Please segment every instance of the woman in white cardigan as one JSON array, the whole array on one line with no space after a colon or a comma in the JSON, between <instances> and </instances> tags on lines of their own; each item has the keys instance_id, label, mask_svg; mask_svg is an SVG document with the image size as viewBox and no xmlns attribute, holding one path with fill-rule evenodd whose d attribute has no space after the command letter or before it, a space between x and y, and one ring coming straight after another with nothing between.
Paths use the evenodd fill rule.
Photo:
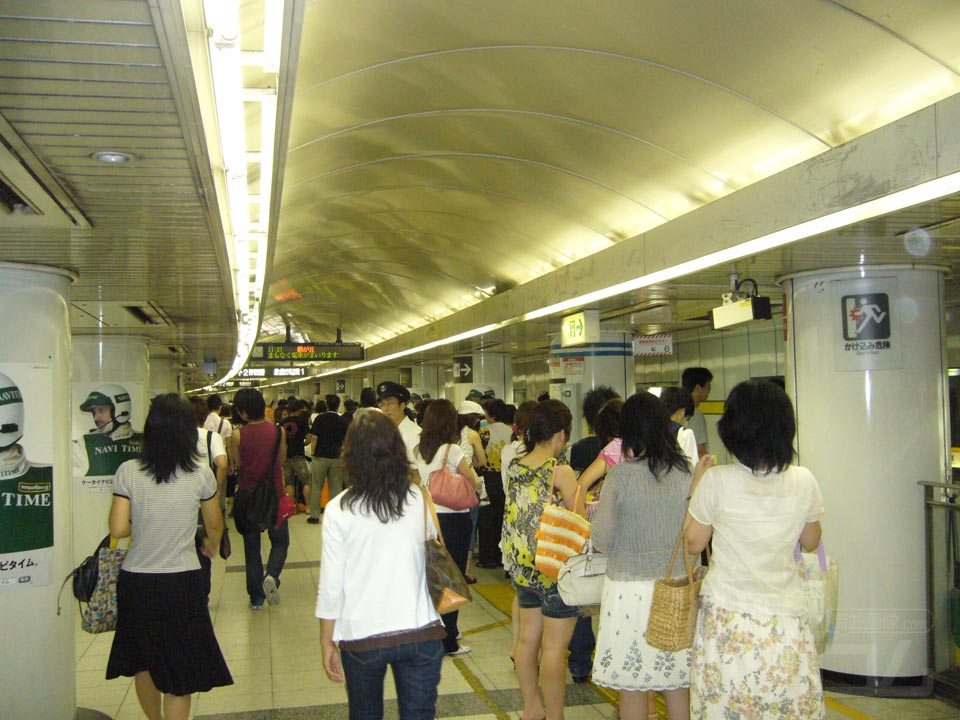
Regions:
<instances>
[{"instance_id":1,"label":"woman in white cardigan","mask_svg":"<svg viewBox=\"0 0 960 720\"><path fill-rule=\"evenodd\" d=\"M387 664L392 668L401 720L427 720L434 719L446 632L428 594L425 576L425 537L437 534L420 488L411 483L406 448L394 424L383 414L370 410L356 414L347 433L342 456L343 468L350 487L327 503L322 528L322 560L316 616L320 619L324 670L332 682L346 682L350 717L383 717L383 680Z\"/></svg>"}]
</instances>

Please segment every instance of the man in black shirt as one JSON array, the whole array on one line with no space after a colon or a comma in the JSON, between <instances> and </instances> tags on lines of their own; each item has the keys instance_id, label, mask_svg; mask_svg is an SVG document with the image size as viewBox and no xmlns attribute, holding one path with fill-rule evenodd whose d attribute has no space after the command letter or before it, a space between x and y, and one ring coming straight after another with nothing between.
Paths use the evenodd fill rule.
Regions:
<instances>
[{"instance_id":1,"label":"man in black shirt","mask_svg":"<svg viewBox=\"0 0 960 720\"><path fill-rule=\"evenodd\" d=\"M305 408L295 397L287 400L287 412L280 424L285 429L287 446L287 455L282 467L287 494L296 501L296 481L300 483L305 495L311 479L309 465L305 453L305 441L308 425L308 417L305 413Z\"/></svg>"},{"instance_id":2,"label":"man in black shirt","mask_svg":"<svg viewBox=\"0 0 960 720\"><path fill-rule=\"evenodd\" d=\"M328 483L328 496L331 500L343 490L343 482L340 455L348 423L339 415L340 397L335 394L327 394L325 398L327 411L318 415L310 429L309 435L312 439L312 469L313 483L312 488L306 488L304 494L309 514L307 523L316 524L320 522L319 516L322 512L319 506L324 481Z\"/></svg>"}]
</instances>

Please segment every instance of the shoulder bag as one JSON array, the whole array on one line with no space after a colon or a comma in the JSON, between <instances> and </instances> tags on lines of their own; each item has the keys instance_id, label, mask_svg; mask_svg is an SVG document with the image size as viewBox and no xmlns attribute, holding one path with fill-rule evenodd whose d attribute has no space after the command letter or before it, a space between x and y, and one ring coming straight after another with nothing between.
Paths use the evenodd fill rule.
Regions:
<instances>
[{"instance_id":1,"label":"shoulder bag","mask_svg":"<svg viewBox=\"0 0 960 720\"><path fill-rule=\"evenodd\" d=\"M544 505L539 528L536 533L537 543L535 557L535 565L541 574L554 581L558 580L561 568L565 562L582 551L590 535L590 523L580 515L561 506L553 504L553 493L556 469L554 464L551 480L548 503ZM580 490L578 485L577 498Z\"/></svg>"},{"instance_id":2,"label":"shoulder bag","mask_svg":"<svg viewBox=\"0 0 960 720\"><path fill-rule=\"evenodd\" d=\"M803 584L803 591L806 619L812 630L818 654L823 654L831 645L835 634L839 592L839 565L835 558L827 558L822 540L815 553L804 553L798 542L794 555Z\"/></svg>"},{"instance_id":3,"label":"shoulder bag","mask_svg":"<svg viewBox=\"0 0 960 720\"><path fill-rule=\"evenodd\" d=\"M436 512L427 492L421 491L425 505L424 524L425 550L425 573L428 592L438 613L444 614L458 610L473 600L467 582L444 545ZM437 538L427 537L427 523L426 519L428 514L432 514L437 532Z\"/></svg>"},{"instance_id":4,"label":"shoulder bag","mask_svg":"<svg viewBox=\"0 0 960 720\"><path fill-rule=\"evenodd\" d=\"M598 552L585 552L573 556L564 563L559 572L557 584L559 593L564 603L571 606L583 606L600 605L608 558L606 554Z\"/></svg>"},{"instance_id":5,"label":"shoulder bag","mask_svg":"<svg viewBox=\"0 0 960 720\"><path fill-rule=\"evenodd\" d=\"M274 483L274 466L279 448L281 437L281 429L277 427L277 434L276 443L271 459L264 477L253 487L237 491L234 502L234 518L238 533L245 534L256 532L262 532L275 524L278 513L279 504Z\"/></svg>"},{"instance_id":6,"label":"shoulder bag","mask_svg":"<svg viewBox=\"0 0 960 720\"><path fill-rule=\"evenodd\" d=\"M452 510L465 510L475 506L479 503L474 484L469 478L458 472L451 471L446 463L450 448L449 443L445 451L442 464L440 468L430 473L428 480L428 488L434 502Z\"/></svg>"},{"instance_id":7,"label":"shoulder bag","mask_svg":"<svg viewBox=\"0 0 960 720\"><path fill-rule=\"evenodd\" d=\"M692 648L699 604L699 594L701 585L707 571L707 567L699 566L693 569L682 529L674 548L667 570L666 577L655 581L650 612L647 626L646 641L651 647L670 652L676 652ZM687 573L685 577L673 579L671 572L682 542L683 554Z\"/></svg>"}]
</instances>

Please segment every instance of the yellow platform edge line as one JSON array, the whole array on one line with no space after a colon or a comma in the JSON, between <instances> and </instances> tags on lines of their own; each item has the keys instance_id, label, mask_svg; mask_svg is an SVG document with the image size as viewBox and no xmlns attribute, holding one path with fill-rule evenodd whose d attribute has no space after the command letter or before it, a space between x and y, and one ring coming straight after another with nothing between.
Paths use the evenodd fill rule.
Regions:
<instances>
[{"instance_id":1,"label":"yellow platform edge line","mask_svg":"<svg viewBox=\"0 0 960 720\"><path fill-rule=\"evenodd\" d=\"M851 707L833 698L824 696L824 702L826 707L855 720L875 720L870 715Z\"/></svg>"},{"instance_id":2,"label":"yellow platform edge line","mask_svg":"<svg viewBox=\"0 0 960 720\"><path fill-rule=\"evenodd\" d=\"M499 720L511 720L511 716L492 700L487 693L483 685L467 666L465 662L458 658L454 658L453 662L461 674L468 683L475 694L479 698L486 704Z\"/></svg>"},{"instance_id":3,"label":"yellow platform edge line","mask_svg":"<svg viewBox=\"0 0 960 720\"><path fill-rule=\"evenodd\" d=\"M475 628L469 630L463 631L463 635L466 636L477 634L489 630L505 626L511 622L512 619L509 618L499 621Z\"/></svg>"}]
</instances>

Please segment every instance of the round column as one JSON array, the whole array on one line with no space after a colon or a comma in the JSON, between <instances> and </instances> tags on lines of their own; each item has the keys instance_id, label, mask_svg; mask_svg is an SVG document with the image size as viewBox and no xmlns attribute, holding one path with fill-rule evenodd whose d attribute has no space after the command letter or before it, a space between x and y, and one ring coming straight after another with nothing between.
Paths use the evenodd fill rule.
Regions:
<instances>
[{"instance_id":1,"label":"round column","mask_svg":"<svg viewBox=\"0 0 960 720\"><path fill-rule=\"evenodd\" d=\"M74 276L65 270L0 262L0 336L6 339L0 345L0 411L4 428L0 436L0 582L0 614L4 619L2 636L8 662L4 662L0 718L38 718L64 720L73 718L76 706L75 603L68 587L64 593L61 614L56 614L58 589L62 580L74 567L71 520L70 405L70 377L69 288Z\"/></svg>"},{"instance_id":2,"label":"round column","mask_svg":"<svg viewBox=\"0 0 960 720\"><path fill-rule=\"evenodd\" d=\"M160 394L175 392L181 392L180 383L180 374L175 360L153 358L150 363L149 385L148 396L152 398Z\"/></svg>"},{"instance_id":3,"label":"round column","mask_svg":"<svg viewBox=\"0 0 960 720\"><path fill-rule=\"evenodd\" d=\"M149 403L148 396L150 365L147 341L144 337L75 336L73 340L72 435L74 442L74 559L78 563L91 553L108 531L107 519L112 499L112 481L114 473L122 462L137 456L142 448L142 430Z\"/></svg>"},{"instance_id":4,"label":"round column","mask_svg":"<svg viewBox=\"0 0 960 720\"><path fill-rule=\"evenodd\" d=\"M882 679L927 675L924 496L918 480L942 481L949 459L944 412L946 374L943 337L943 268L916 266L876 266L802 273L782 278L787 306L787 388L795 402L798 419L797 459L817 477L825 500L824 541L827 552L839 560L841 571L839 614L834 645L821 659L824 670L865 677L870 684Z\"/></svg>"},{"instance_id":5,"label":"round column","mask_svg":"<svg viewBox=\"0 0 960 720\"><path fill-rule=\"evenodd\" d=\"M625 398L633 394L635 386L635 366L631 337L622 332L601 332L599 342L570 347L560 347L560 333L551 334L549 359L550 377L550 396L566 404L573 415L572 442L582 439L587 430L582 419L582 397L588 391L601 385L608 385Z\"/></svg>"}]
</instances>

